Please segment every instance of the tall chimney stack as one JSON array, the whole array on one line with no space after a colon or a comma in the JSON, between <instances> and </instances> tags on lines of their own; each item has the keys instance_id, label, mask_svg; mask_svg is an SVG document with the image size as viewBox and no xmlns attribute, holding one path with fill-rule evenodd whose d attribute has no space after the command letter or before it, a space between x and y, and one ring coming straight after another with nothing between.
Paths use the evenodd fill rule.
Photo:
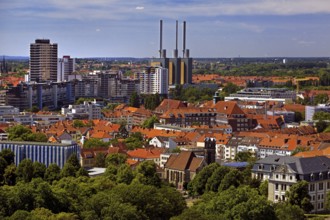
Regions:
<instances>
[{"instance_id":1,"label":"tall chimney stack","mask_svg":"<svg viewBox=\"0 0 330 220\"><path fill-rule=\"evenodd\" d=\"M186 45L186 21L184 21L183 24L183 59L185 57Z\"/></svg>"},{"instance_id":2,"label":"tall chimney stack","mask_svg":"<svg viewBox=\"0 0 330 220\"><path fill-rule=\"evenodd\" d=\"M162 47L162 33L163 29L162 31L163 27L163 22L164 21L160 20L160 47L159 52L160 58L162 58L162 54L163 50Z\"/></svg>"},{"instance_id":3,"label":"tall chimney stack","mask_svg":"<svg viewBox=\"0 0 330 220\"><path fill-rule=\"evenodd\" d=\"M173 52L173 56L174 58L178 58L178 20L176 20L176 46Z\"/></svg>"}]
</instances>

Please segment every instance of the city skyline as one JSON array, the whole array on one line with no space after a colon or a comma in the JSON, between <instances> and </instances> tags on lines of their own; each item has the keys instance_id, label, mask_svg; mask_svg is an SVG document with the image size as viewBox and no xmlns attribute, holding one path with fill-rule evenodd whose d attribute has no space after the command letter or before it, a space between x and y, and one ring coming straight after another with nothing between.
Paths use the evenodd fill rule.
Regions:
<instances>
[{"instance_id":1,"label":"city skyline","mask_svg":"<svg viewBox=\"0 0 330 220\"><path fill-rule=\"evenodd\" d=\"M58 56L67 55L74 57L158 57L159 41L159 20L164 20L163 48L167 50L169 58L175 46L175 21L179 20L180 27L183 21L187 21L187 43L186 48L191 50L191 57L274 57L278 56L289 57L325 57L330 56L330 45L328 41L330 34L330 2L326 0L280 0L253 0L225 1L207 0L202 2L193 0L185 1L152 1L148 0L131 2L127 1L107 0L88 1L40 0L25 1L13 0L2 0L0 4L0 22L1 30L0 45L0 55L19 56L29 56L29 44L39 38L49 39L54 43L58 43ZM182 50L182 30L179 26L179 55Z\"/></svg>"}]
</instances>

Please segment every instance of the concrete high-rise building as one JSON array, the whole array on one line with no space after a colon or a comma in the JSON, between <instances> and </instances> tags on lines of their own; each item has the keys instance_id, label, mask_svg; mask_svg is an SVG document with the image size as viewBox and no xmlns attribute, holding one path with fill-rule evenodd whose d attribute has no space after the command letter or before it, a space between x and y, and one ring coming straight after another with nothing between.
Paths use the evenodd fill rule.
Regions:
<instances>
[{"instance_id":1,"label":"concrete high-rise building","mask_svg":"<svg viewBox=\"0 0 330 220\"><path fill-rule=\"evenodd\" d=\"M57 59L58 48L57 44L51 44L49 39L36 39L34 43L30 44L30 76L28 80L38 82L50 81L57 82L57 67L58 57Z\"/></svg>"},{"instance_id":2,"label":"concrete high-rise building","mask_svg":"<svg viewBox=\"0 0 330 220\"><path fill-rule=\"evenodd\" d=\"M157 94L167 95L168 93L168 69L161 67L146 67L144 72L140 74L139 78L140 80L140 90L141 94L154 94L159 93Z\"/></svg>"},{"instance_id":3,"label":"concrete high-rise building","mask_svg":"<svg viewBox=\"0 0 330 220\"><path fill-rule=\"evenodd\" d=\"M63 56L63 58L58 59L57 79L58 82L64 81L68 81L68 75L72 74L75 70L75 60L74 58L70 58L70 56Z\"/></svg>"}]
</instances>

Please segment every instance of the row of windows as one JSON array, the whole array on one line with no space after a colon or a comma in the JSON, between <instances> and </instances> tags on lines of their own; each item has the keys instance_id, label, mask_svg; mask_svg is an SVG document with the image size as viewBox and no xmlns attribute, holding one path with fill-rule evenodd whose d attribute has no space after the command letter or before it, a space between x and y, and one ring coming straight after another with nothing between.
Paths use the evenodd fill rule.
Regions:
<instances>
[{"instance_id":1,"label":"row of windows","mask_svg":"<svg viewBox=\"0 0 330 220\"><path fill-rule=\"evenodd\" d=\"M311 191L311 192L315 191L315 185L317 185L313 183L309 185L309 191ZM323 190L324 188L324 183L318 183L318 190ZM330 189L330 182L327 182L327 189Z\"/></svg>"}]
</instances>

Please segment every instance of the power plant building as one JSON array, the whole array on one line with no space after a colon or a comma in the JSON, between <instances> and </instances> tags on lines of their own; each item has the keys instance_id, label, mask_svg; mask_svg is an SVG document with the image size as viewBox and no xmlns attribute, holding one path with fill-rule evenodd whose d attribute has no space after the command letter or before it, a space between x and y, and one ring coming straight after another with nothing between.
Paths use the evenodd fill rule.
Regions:
<instances>
[{"instance_id":1,"label":"power plant building","mask_svg":"<svg viewBox=\"0 0 330 220\"><path fill-rule=\"evenodd\" d=\"M192 84L192 58L189 57L189 49L186 49L186 21L183 22L183 57L178 57L178 21L176 21L176 46L173 52L173 57L169 59L166 55L166 50L162 48L163 23L161 19L160 24L160 41L159 58L156 58L151 61L151 66L160 66L168 69L168 79L169 85L188 84Z\"/></svg>"}]
</instances>

